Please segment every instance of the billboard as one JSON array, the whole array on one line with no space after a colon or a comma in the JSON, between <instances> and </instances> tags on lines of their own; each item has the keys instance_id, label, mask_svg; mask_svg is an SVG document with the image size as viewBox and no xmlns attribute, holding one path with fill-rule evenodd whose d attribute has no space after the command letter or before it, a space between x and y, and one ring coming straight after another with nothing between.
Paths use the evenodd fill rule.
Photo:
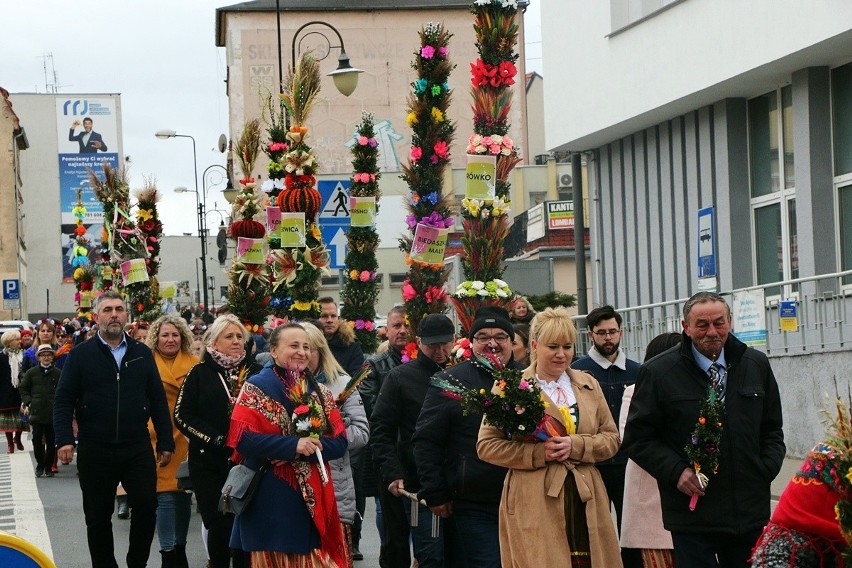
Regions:
<instances>
[{"instance_id":1,"label":"billboard","mask_svg":"<svg viewBox=\"0 0 852 568\"><path fill-rule=\"evenodd\" d=\"M100 244L103 208L89 184L89 169L100 173L103 161L115 168L119 167L118 142L118 122L115 98L59 97L56 102L57 137L61 222L63 261L63 281L71 283L73 270L69 263L73 244L76 238L74 232L76 220L72 211L77 203L77 191L82 189L82 203L86 210L82 223L86 227L90 253Z\"/></svg>"}]
</instances>

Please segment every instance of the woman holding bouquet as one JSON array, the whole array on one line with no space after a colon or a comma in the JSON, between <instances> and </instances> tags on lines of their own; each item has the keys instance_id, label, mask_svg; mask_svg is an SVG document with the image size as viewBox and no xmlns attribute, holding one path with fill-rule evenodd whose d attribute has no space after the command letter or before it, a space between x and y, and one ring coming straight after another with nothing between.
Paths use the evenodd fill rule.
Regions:
<instances>
[{"instance_id":1,"label":"woman holding bouquet","mask_svg":"<svg viewBox=\"0 0 852 568\"><path fill-rule=\"evenodd\" d=\"M311 357L310 341L303 327L295 322L275 327L270 337L270 350L274 364L264 369L246 383L235 405L227 445L236 448L233 459L255 470L266 466L256 493L250 504L235 520L230 546L251 552L251 567L256 568L346 568L347 552L327 462L343 457L348 445L343 421L329 389L318 383L307 368ZM269 530L279 525L286 519L286 530Z\"/></svg>"},{"instance_id":2,"label":"woman holding bouquet","mask_svg":"<svg viewBox=\"0 0 852 568\"><path fill-rule=\"evenodd\" d=\"M480 459L510 469L505 481L500 507L500 542L502 565L507 568L564 566L567 557L573 567L586 566L609 568L622 566L618 541L604 485L594 463L613 457L619 446L618 432L598 383L591 375L571 369L576 331L567 308L546 308L534 318L530 331L531 365L523 373L523 379L540 385L545 403L545 411L556 431L544 442L528 438L508 437L504 432L484 422L480 429L477 448Z\"/></svg>"}]
</instances>

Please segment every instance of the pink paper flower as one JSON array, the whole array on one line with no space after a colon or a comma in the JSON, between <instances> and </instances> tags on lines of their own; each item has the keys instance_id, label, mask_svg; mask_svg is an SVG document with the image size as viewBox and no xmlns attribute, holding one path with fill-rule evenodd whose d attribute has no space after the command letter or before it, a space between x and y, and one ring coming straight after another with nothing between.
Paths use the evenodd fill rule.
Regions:
<instances>
[{"instance_id":1,"label":"pink paper flower","mask_svg":"<svg viewBox=\"0 0 852 568\"><path fill-rule=\"evenodd\" d=\"M411 158L411 160L415 162L421 159L422 155L422 150L421 148L416 146L412 146L410 154Z\"/></svg>"},{"instance_id":2,"label":"pink paper flower","mask_svg":"<svg viewBox=\"0 0 852 568\"><path fill-rule=\"evenodd\" d=\"M449 147L445 141L439 141L435 143L433 150L434 149L435 154L441 158L447 158L449 153Z\"/></svg>"},{"instance_id":3,"label":"pink paper flower","mask_svg":"<svg viewBox=\"0 0 852 568\"><path fill-rule=\"evenodd\" d=\"M445 46L443 46L438 49L438 53L440 57L445 58L448 56L448 48Z\"/></svg>"},{"instance_id":4,"label":"pink paper flower","mask_svg":"<svg viewBox=\"0 0 852 568\"><path fill-rule=\"evenodd\" d=\"M435 52L435 48L430 45L424 45L421 50L421 56L426 59L433 59Z\"/></svg>"},{"instance_id":5,"label":"pink paper flower","mask_svg":"<svg viewBox=\"0 0 852 568\"><path fill-rule=\"evenodd\" d=\"M359 278L361 282L368 282L370 279L370 272L365 270L360 273L360 277Z\"/></svg>"},{"instance_id":6,"label":"pink paper flower","mask_svg":"<svg viewBox=\"0 0 852 568\"><path fill-rule=\"evenodd\" d=\"M365 136L359 136L358 139L358 144L362 146L368 145L369 141L369 139Z\"/></svg>"},{"instance_id":7,"label":"pink paper flower","mask_svg":"<svg viewBox=\"0 0 852 568\"><path fill-rule=\"evenodd\" d=\"M405 301L409 301L416 297L417 292L406 278L402 289L403 297Z\"/></svg>"},{"instance_id":8,"label":"pink paper flower","mask_svg":"<svg viewBox=\"0 0 852 568\"><path fill-rule=\"evenodd\" d=\"M371 321L365 321L364 324L364 330L372 332L374 329L374 323Z\"/></svg>"}]
</instances>

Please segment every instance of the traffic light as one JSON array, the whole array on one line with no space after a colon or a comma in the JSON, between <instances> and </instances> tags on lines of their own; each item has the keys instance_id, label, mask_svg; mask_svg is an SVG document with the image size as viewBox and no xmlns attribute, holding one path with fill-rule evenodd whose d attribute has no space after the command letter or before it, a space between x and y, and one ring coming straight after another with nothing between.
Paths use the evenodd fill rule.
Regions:
<instances>
[{"instance_id":1,"label":"traffic light","mask_svg":"<svg viewBox=\"0 0 852 568\"><path fill-rule=\"evenodd\" d=\"M224 265L226 261L227 257L227 239L225 226L224 223L220 224L216 239L216 242L218 249L217 257L220 265Z\"/></svg>"}]
</instances>

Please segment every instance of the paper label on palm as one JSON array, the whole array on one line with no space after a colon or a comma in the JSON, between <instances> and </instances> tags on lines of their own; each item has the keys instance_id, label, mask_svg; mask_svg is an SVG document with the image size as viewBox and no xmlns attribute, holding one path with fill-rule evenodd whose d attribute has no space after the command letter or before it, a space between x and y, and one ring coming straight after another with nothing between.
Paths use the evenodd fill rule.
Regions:
<instances>
[{"instance_id":1,"label":"paper label on palm","mask_svg":"<svg viewBox=\"0 0 852 568\"><path fill-rule=\"evenodd\" d=\"M266 207L267 223L266 221L267 234L269 238L278 237L282 217L281 216L281 211L280 207L270 205Z\"/></svg>"},{"instance_id":2,"label":"paper label on palm","mask_svg":"<svg viewBox=\"0 0 852 568\"><path fill-rule=\"evenodd\" d=\"M121 262L120 268L125 286L141 282L145 282L149 280L145 259L139 258Z\"/></svg>"},{"instance_id":3,"label":"paper label on palm","mask_svg":"<svg viewBox=\"0 0 852 568\"><path fill-rule=\"evenodd\" d=\"M376 212L376 199L373 195L369 197L350 197L350 204L351 219L350 221L351 227L371 227L375 226Z\"/></svg>"},{"instance_id":4,"label":"paper label on palm","mask_svg":"<svg viewBox=\"0 0 852 568\"><path fill-rule=\"evenodd\" d=\"M412 261L428 264L443 264L449 229L441 229L420 223L418 223L415 232L412 245L410 257Z\"/></svg>"},{"instance_id":5,"label":"paper label on palm","mask_svg":"<svg viewBox=\"0 0 852 568\"><path fill-rule=\"evenodd\" d=\"M263 252L263 239L256 239L239 236L236 249L236 260L245 264L263 264L265 260Z\"/></svg>"},{"instance_id":6,"label":"paper label on palm","mask_svg":"<svg viewBox=\"0 0 852 568\"><path fill-rule=\"evenodd\" d=\"M486 155L467 155L466 184L465 198L469 199L488 200L493 200L496 195L496 156Z\"/></svg>"},{"instance_id":7,"label":"paper label on palm","mask_svg":"<svg viewBox=\"0 0 852 568\"><path fill-rule=\"evenodd\" d=\"M282 248L287 247L292 247L301 248L306 246L306 237L305 212L289 212L281 214L281 221L279 229L279 235Z\"/></svg>"}]
</instances>

